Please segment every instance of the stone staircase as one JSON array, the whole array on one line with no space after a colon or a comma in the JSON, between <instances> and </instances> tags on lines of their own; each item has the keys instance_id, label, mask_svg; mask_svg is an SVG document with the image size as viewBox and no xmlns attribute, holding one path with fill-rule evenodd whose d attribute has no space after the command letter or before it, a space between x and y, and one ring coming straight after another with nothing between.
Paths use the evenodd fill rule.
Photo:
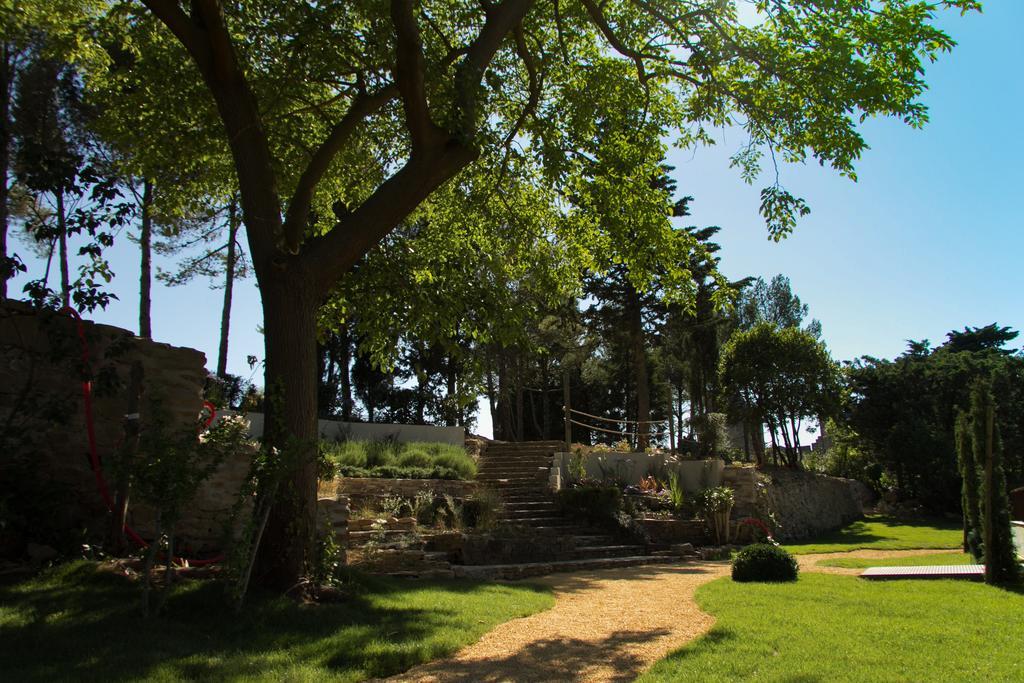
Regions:
<instances>
[{"instance_id":1,"label":"stone staircase","mask_svg":"<svg viewBox=\"0 0 1024 683\"><path fill-rule=\"evenodd\" d=\"M482 452L478 466L477 481L497 492L503 501L502 522L513 530L519 555L526 561L497 564L469 564L453 567L457 575L485 578L522 578L555 572L629 566L669 561L675 557L667 554L648 555L646 546L618 536L604 529L594 528L562 514L548 486L548 477L554 454L564 446L563 442L553 441L515 443L491 442Z\"/></svg>"}]
</instances>

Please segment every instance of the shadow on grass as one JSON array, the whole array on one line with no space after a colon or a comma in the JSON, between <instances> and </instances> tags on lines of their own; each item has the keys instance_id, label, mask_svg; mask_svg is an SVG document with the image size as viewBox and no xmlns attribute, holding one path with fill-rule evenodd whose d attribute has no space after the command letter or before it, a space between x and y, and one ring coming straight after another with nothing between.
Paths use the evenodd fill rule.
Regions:
<instances>
[{"instance_id":1,"label":"shadow on grass","mask_svg":"<svg viewBox=\"0 0 1024 683\"><path fill-rule=\"evenodd\" d=\"M805 547L834 545L855 548L868 548L876 544L896 542L903 542L909 547L913 547L916 540L922 540L922 547L945 547L945 543L936 543L935 535L945 532L961 532L961 523L943 519L910 520L881 515L872 515L863 520L855 521L840 529L810 539L785 543L786 547L798 551Z\"/></svg>"},{"instance_id":2,"label":"shadow on grass","mask_svg":"<svg viewBox=\"0 0 1024 683\"><path fill-rule=\"evenodd\" d=\"M398 680L419 680L423 678L451 683L495 683L509 681L573 681L598 679L608 681L633 681L647 665L646 661L629 651L630 647L667 635L668 629L650 629L652 630L618 631L596 641L571 638L543 639L530 642L528 647L500 656L477 660L445 661L415 669L406 675L396 676ZM595 669L600 669L600 675L596 675Z\"/></svg>"},{"instance_id":3,"label":"shadow on grass","mask_svg":"<svg viewBox=\"0 0 1024 683\"><path fill-rule=\"evenodd\" d=\"M280 596L254 595L241 615L227 608L220 585L210 582L184 584L168 602L165 614L158 619L143 619L139 613L139 586L111 573L96 572L92 564L67 566L32 582L0 589L0 670L6 680L123 680L155 677L217 679L244 677L284 679L297 667L309 678L329 677L347 681L391 674L447 653L473 639L495 621L489 613L502 593L511 588L468 582L432 582L414 583L374 580L357 583L344 603L304 607ZM521 585L516 591L538 590Z\"/></svg>"},{"instance_id":4,"label":"shadow on grass","mask_svg":"<svg viewBox=\"0 0 1024 683\"><path fill-rule=\"evenodd\" d=\"M710 580L722 574L729 565L728 561L715 561L690 564L655 564L609 569L603 569L554 574L529 580L534 585L553 587L559 594L570 594L590 590L599 589L603 582L618 580L641 581L652 581L664 579L668 575L707 575Z\"/></svg>"}]
</instances>

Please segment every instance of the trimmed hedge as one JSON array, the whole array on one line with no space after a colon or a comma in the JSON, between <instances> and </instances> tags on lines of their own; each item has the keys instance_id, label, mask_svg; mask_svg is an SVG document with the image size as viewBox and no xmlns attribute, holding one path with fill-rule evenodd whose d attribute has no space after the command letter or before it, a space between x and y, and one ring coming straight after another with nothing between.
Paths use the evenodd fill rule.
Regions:
<instances>
[{"instance_id":1,"label":"trimmed hedge","mask_svg":"<svg viewBox=\"0 0 1024 683\"><path fill-rule=\"evenodd\" d=\"M750 545L740 550L732 561L732 580L739 582L781 582L796 581L799 569L796 559L780 546L764 543Z\"/></svg>"}]
</instances>

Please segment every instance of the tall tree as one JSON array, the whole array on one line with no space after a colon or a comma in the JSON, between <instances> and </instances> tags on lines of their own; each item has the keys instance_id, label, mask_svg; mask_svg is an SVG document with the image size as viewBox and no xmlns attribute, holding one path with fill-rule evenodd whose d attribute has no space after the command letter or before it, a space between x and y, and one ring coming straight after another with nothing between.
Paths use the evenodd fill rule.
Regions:
<instances>
[{"instance_id":1,"label":"tall tree","mask_svg":"<svg viewBox=\"0 0 1024 683\"><path fill-rule=\"evenodd\" d=\"M809 312L809 306L803 303L798 296L794 294L788 277L778 273L768 283L762 278L756 278L749 286L745 288L736 308L737 319L741 329L749 329L760 322L768 322L780 328L793 327L802 327ZM816 338L821 337L821 324L817 319L811 319L803 329Z\"/></svg>"},{"instance_id":2,"label":"tall tree","mask_svg":"<svg viewBox=\"0 0 1024 683\"><path fill-rule=\"evenodd\" d=\"M703 125L743 119L752 143L737 161L754 173L760 148L769 147L799 161L810 153L848 175L865 143L854 127L861 116L896 115L917 126L925 120L921 63L952 47L952 40L931 24L936 6L894 1L881 13L870 5L792 0L766 3L760 23L740 25L733 3L613 2L601 6L589 0L572 7L521 0L459 4L391 0L386 14L378 4L284 2L238 3L225 0L194 0L185 11L176 0L142 0L186 51L215 102L235 161L250 252L265 311L267 390L280 398L269 402L267 437L274 444L299 444L288 494L281 496L266 535L261 574L276 586L291 587L309 558L315 518L316 311L337 280L439 188L482 155L513 156L523 141L537 146L549 180L564 187L578 179L579 154L588 154L595 110L626 107L669 116L685 130L683 143L709 139ZM805 205L775 183L762 192L763 211L774 235L786 234ZM320 222L330 189L355 207L333 225ZM633 132L604 137L605 144L659 146L659 139L637 140ZM977 8L975 0L948 0L938 5ZM596 240L578 232L584 245Z\"/></svg>"},{"instance_id":3,"label":"tall tree","mask_svg":"<svg viewBox=\"0 0 1024 683\"><path fill-rule=\"evenodd\" d=\"M978 377L993 377L993 391L999 403L998 426L1005 448L1004 469L1012 485L1024 484L1024 459L1020 455L1024 441L1024 389L1024 355L1005 346L1016 334L995 324L974 329L979 333L951 331L945 343L933 349L927 341L909 342L906 352L892 360L864 357L855 361L846 371L850 399L842 417L858 436L862 448L883 471L892 491L904 499L915 500L934 512L957 512L964 476L958 465L955 428L958 412L970 404L970 388ZM996 340L990 332L1002 329Z\"/></svg>"}]
</instances>

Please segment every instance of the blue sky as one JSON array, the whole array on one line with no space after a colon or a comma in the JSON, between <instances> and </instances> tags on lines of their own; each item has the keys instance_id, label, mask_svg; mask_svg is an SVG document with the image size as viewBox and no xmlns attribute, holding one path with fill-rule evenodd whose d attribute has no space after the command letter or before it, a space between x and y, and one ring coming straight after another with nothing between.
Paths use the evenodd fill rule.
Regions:
<instances>
[{"instance_id":1,"label":"blue sky","mask_svg":"<svg viewBox=\"0 0 1024 683\"><path fill-rule=\"evenodd\" d=\"M1018 0L989 0L982 15L943 14L940 23L960 44L927 70L931 123L916 131L896 121L868 121L862 128L870 147L858 165L859 181L855 183L815 164L783 167L781 180L794 194L807 198L813 213L802 220L793 236L778 244L769 241L758 211L760 185L746 186L728 165L728 157L743 140L734 132L722 132L718 146L694 151L676 151L670 156L681 193L693 195L691 224L721 226L722 268L729 277L788 275L794 290L822 323L824 338L835 358L845 360L866 354L890 358L905 349L905 340L926 338L939 343L950 329L996 322L1024 330L1021 296L1024 291L1024 221L1022 217L1024 138L1016 122L1024 106L1024 84L1019 69L1024 3ZM207 367L215 367L221 293L200 282L171 289L157 283L153 293L153 333L159 341L197 348L207 354ZM263 356L258 292L251 280L236 287L228 370L249 377L246 355ZM100 321L137 330L138 258L135 245L122 238L110 253L119 300L94 317ZM11 294L19 293L23 277L10 285ZM479 432L489 434L486 411Z\"/></svg>"}]
</instances>

